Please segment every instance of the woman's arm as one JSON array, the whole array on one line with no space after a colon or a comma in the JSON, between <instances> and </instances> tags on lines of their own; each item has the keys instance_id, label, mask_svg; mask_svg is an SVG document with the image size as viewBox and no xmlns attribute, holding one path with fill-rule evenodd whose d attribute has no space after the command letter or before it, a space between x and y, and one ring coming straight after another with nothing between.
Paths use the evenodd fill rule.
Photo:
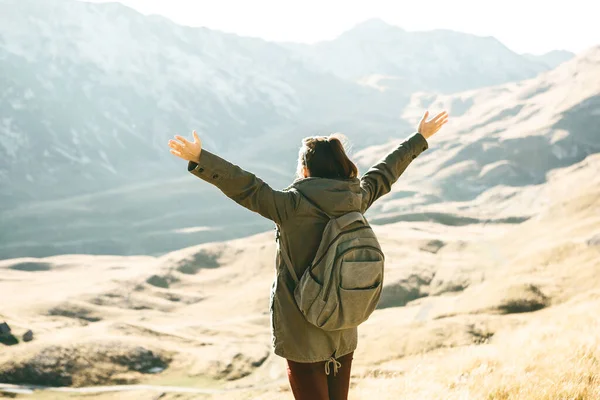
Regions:
<instances>
[{"instance_id":1,"label":"woman's arm","mask_svg":"<svg viewBox=\"0 0 600 400\"><path fill-rule=\"evenodd\" d=\"M239 204L279 224L286 220L291 213L295 210L298 200L293 192L287 192L274 190L267 184L253 174L201 148L201 141L194 131L194 143L190 142L180 136L175 136L180 142L170 140L169 145L173 154L188 161L188 171L203 180L212 184L218 188L227 196Z\"/></svg>"},{"instance_id":2,"label":"woman's arm","mask_svg":"<svg viewBox=\"0 0 600 400\"><path fill-rule=\"evenodd\" d=\"M365 212L377 199L391 191L391 187L398 179L406 169L411 162L424 151L428 149L427 139L437 132L448 121L448 115L445 111L439 114L431 120L427 121L428 113L427 111L420 122L418 132L413 135L402 143L382 160L368 170L361 179L361 187L363 191L363 198L362 211Z\"/></svg>"}]
</instances>

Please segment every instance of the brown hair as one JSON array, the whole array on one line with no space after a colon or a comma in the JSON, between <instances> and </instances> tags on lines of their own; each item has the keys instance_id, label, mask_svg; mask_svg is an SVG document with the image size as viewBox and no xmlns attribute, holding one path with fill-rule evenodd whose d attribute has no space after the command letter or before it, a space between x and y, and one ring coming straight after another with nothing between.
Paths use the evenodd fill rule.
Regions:
<instances>
[{"instance_id":1,"label":"brown hair","mask_svg":"<svg viewBox=\"0 0 600 400\"><path fill-rule=\"evenodd\" d=\"M302 171L305 166L308 170L311 177L327 178L332 179L347 179L356 178L358 174L358 170L356 166L348 157L344 147L345 137L340 134L334 134L327 136L318 136L305 138L299 153L298 170L298 177L303 178Z\"/></svg>"}]
</instances>

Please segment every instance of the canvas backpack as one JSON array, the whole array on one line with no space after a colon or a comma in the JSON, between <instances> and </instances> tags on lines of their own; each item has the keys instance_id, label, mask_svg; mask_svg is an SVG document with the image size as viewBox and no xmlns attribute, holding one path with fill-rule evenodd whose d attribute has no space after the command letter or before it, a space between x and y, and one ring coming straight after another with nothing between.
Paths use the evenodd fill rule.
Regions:
<instances>
[{"instance_id":1,"label":"canvas backpack","mask_svg":"<svg viewBox=\"0 0 600 400\"><path fill-rule=\"evenodd\" d=\"M383 283L384 267L384 256L376 236L363 214L357 211L348 213L338 217L331 217L300 192L299 194L330 219L324 230L316 256L300 278L296 274L288 253L276 234L281 256L296 284L294 295L297 305L307 320L312 324L324 330L330 331L353 328L366 321L376 307L380 297Z\"/></svg>"}]
</instances>

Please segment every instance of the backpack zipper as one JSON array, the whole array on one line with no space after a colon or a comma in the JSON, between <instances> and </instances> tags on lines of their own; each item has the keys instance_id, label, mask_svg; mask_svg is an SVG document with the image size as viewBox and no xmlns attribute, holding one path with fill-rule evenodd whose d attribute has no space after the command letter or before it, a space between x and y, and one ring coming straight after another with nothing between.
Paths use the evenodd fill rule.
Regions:
<instances>
[{"instance_id":1,"label":"backpack zipper","mask_svg":"<svg viewBox=\"0 0 600 400\"><path fill-rule=\"evenodd\" d=\"M364 245L362 246L357 246L346 250L340 254L336 257L335 258L333 262L335 266L336 261L341 258L346 254L353 251L360 249L365 249L367 248L375 251L380 254L384 259L385 257L382 251L382 250L374 246ZM326 288L324 300L325 302L328 300L329 294L329 290L332 283L333 277L334 269L332 266L331 271L330 280L329 280L327 288Z\"/></svg>"}]
</instances>

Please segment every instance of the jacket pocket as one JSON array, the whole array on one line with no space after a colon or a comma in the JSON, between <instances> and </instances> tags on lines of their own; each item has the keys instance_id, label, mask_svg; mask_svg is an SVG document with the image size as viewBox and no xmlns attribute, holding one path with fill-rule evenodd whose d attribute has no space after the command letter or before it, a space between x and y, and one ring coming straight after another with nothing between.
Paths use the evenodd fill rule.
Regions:
<instances>
[{"instance_id":1,"label":"jacket pocket","mask_svg":"<svg viewBox=\"0 0 600 400\"><path fill-rule=\"evenodd\" d=\"M336 313L339 308L339 302L330 301L326 302L318 298L317 302L320 303L320 312L318 317L316 321L316 327L323 328L327 326L328 322L335 318Z\"/></svg>"},{"instance_id":2,"label":"jacket pocket","mask_svg":"<svg viewBox=\"0 0 600 400\"><path fill-rule=\"evenodd\" d=\"M297 305L309 322L315 324L321 312L322 300L318 298L322 294L323 286L313 278L309 271L306 271L301 278L294 291L294 297Z\"/></svg>"}]
</instances>

